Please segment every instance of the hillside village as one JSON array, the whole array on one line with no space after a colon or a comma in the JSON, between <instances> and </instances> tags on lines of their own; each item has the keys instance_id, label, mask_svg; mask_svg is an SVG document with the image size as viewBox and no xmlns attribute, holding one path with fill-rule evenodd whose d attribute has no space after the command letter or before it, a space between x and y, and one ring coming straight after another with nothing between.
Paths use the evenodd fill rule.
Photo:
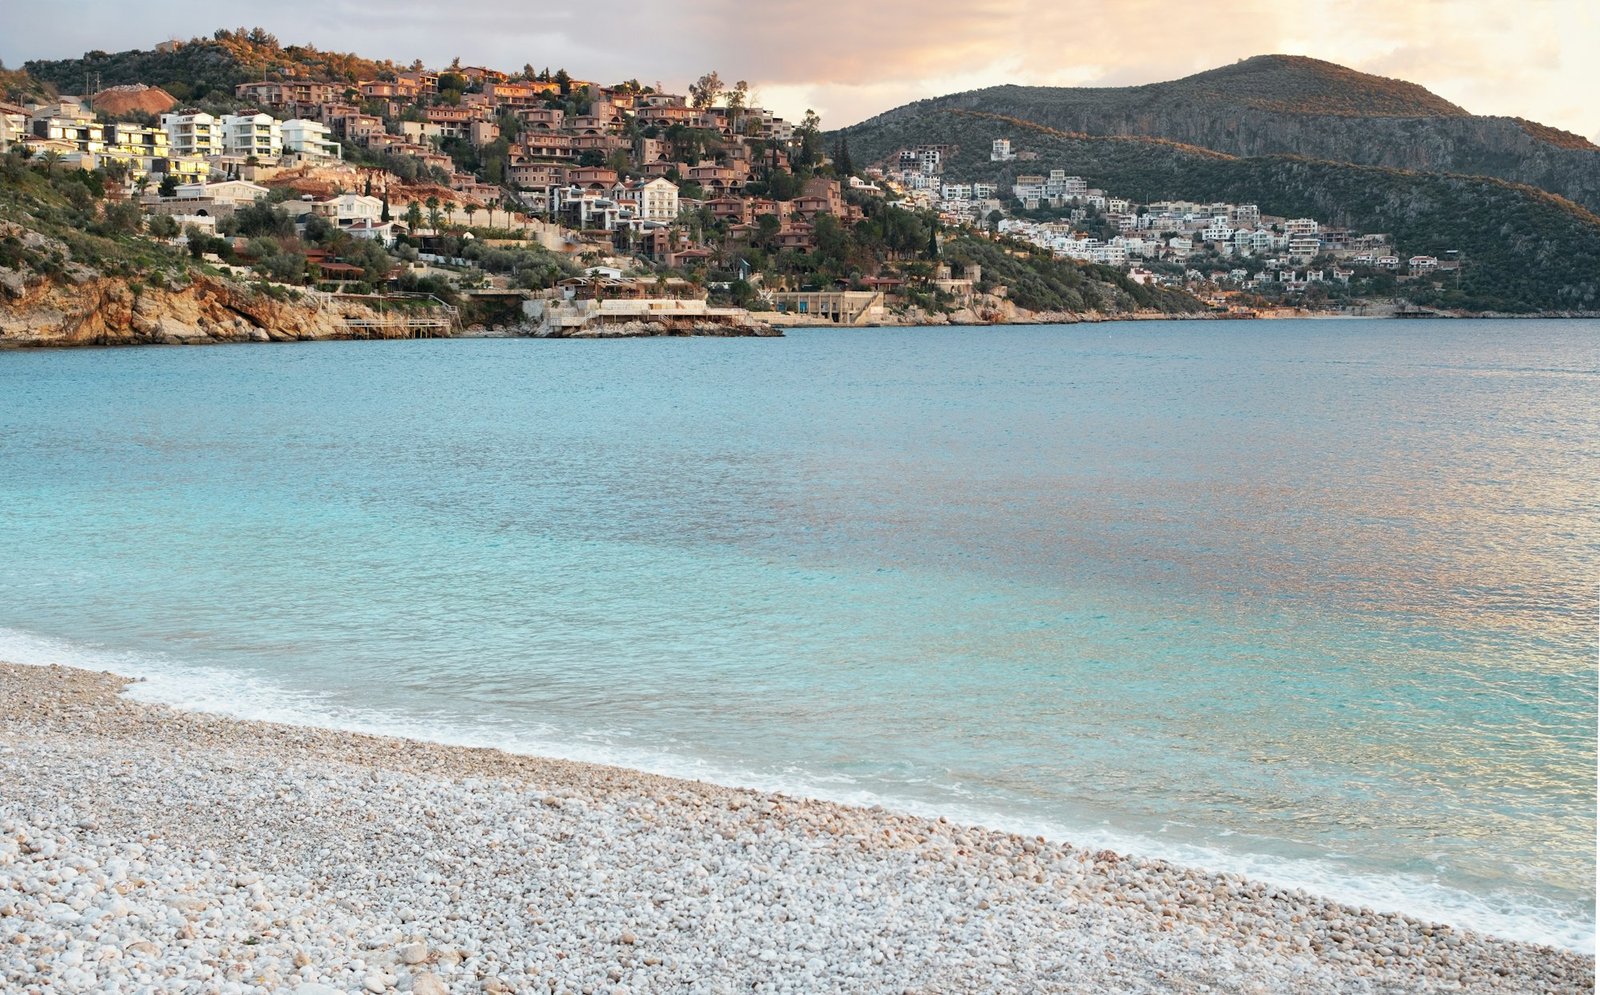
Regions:
<instances>
[{"instance_id":1,"label":"hillside village","mask_svg":"<svg viewBox=\"0 0 1600 995\"><path fill-rule=\"evenodd\" d=\"M992 182L949 182L942 173L949 146L927 145L903 149L878 171L904 195L904 203L937 212L942 225L975 229L990 229L1051 251L1056 256L1126 269L1134 281L1176 284L1217 306L1242 307L1242 300L1306 300L1307 296L1326 298L1331 285L1348 290L1353 279L1365 292L1390 291L1403 282L1447 278L1463 265L1460 254L1398 256L1389 234L1356 232L1313 218L1265 215L1256 204L1167 200L1143 203L1089 186L1088 180L1059 169L994 177ZM988 158L994 163L1039 163L1040 154L1014 149L1012 138L993 139Z\"/></svg>"},{"instance_id":2,"label":"hillside village","mask_svg":"<svg viewBox=\"0 0 1600 995\"><path fill-rule=\"evenodd\" d=\"M371 79L327 81L278 72L186 106L154 83L123 84L90 94L0 105L0 153L13 149L50 171L79 169L104 177L105 197L137 205L142 230L232 275L341 293L418 292L455 305L462 294L477 297L476 320L512 324L529 316L585 327L602 304L631 319L662 309L722 322L734 307L799 319L861 324L898 320L1009 320L1076 310L1252 313L1258 309L1393 292L1400 281L1444 276L1463 264L1459 258L1400 257L1386 235L1352 232L1311 218L1268 217L1252 204L1133 201L1096 188L1061 168L997 175L994 182L947 182L942 171L949 146L910 146L887 160L858 171L843 140L827 151L816 114L795 124L753 103L748 85L708 73L678 94L632 80L610 86L547 70L510 73L457 62L443 69L381 69ZM1038 158L1001 138L989 155L998 168Z\"/></svg>"}]
</instances>

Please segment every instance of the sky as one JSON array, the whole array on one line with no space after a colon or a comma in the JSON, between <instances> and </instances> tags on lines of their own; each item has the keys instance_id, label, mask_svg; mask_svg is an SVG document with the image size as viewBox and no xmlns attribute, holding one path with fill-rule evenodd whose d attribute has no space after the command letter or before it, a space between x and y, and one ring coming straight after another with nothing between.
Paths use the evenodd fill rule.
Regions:
<instances>
[{"instance_id":1,"label":"sky","mask_svg":"<svg viewBox=\"0 0 1600 995\"><path fill-rule=\"evenodd\" d=\"M1600 7L1598 0L1270 0L696 0L616 0L600 5L539 3L526 0L272 0L266 3L193 0L0 0L0 60L13 69L29 59L74 57L93 49L117 51L211 33L217 27L262 26L284 42L441 67L459 55L465 65L564 67L577 78L609 83L633 77L680 93L699 74L714 68L727 83L747 79L762 104L795 121L814 107L827 127L841 127L915 99L1002 83L1085 86L1126 85L1174 79L1254 55L1276 53L1313 56L1372 73L1413 81L1474 113L1522 116L1600 141Z\"/></svg>"}]
</instances>

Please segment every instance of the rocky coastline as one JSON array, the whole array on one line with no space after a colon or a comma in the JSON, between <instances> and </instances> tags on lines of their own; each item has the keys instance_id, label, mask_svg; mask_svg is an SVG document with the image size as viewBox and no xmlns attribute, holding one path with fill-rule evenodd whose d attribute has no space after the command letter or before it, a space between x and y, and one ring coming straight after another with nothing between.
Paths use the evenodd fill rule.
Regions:
<instances>
[{"instance_id":1,"label":"rocky coastline","mask_svg":"<svg viewBox=\"0 0 1600 995\"><path fill-rule=\"evenodd\" d=\"M353 300L284 291L280 296L225 279L197 275L178 285L131 281L94 274L81 274L64 282L17 283L0 288L0 347L27 348L73 346L307 341L337 339L410 338L414 330Z\"/></svg>"},{"instance_id":2,"label":"rocky coastline","mask_svg":"<svg viewBox=\"0 0 1600 995\"><path fill-rule=\"evenodd\" d=\"M1226 876L962 825L567 762L179 711L126 698L124 678L68 668L0 666L0 989L27 993L153 991L388 993L831 991L874 992L1592 992L1593 956L1497 939Z\"/></svg>"}]
</instances>

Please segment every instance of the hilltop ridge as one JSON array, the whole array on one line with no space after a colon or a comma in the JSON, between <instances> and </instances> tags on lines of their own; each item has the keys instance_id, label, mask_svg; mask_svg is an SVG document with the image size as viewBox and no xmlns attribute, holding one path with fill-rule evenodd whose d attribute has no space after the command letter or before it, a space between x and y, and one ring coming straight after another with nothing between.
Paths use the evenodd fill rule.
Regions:
<instances>
[{"instance_id":1,"label":"hilltop ridge","mask_svg":"<svg viewBox=\"0 0 1600 995\"><path fill-rule=\"evenodd\" d=\"M1493 177L1534 186L1600 211L1600 148L1581 136L1520 118L1477 116L1414 83L1372 75L1310 57L1267 54L1171 81L1124 87L1057 87L1004 85L929 98L887 111L857 126L868 131L945 110L969 110L1012 117L1064 132L1095 136L1146 136L1241 156L1289 155L1354 164Z\"/></svg>"}]
</instances>

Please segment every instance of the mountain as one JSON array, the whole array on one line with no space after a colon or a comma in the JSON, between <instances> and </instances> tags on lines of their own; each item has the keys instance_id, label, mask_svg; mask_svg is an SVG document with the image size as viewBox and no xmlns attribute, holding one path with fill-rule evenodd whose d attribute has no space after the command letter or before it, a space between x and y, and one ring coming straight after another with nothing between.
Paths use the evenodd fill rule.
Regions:
<instances>
[{"instance_id":1,"label":"mountain","mask_svg":"<svg viewBox=\"0 0 1600 995\"><path fill-rule=\"evenodd\" d=\"M1530 186L1492 177L1424 172L1282 155L1244 157L1163 139L1135 136L1093 136L1064 132L1018 118L925 101L831 135L846 140L856 162L883 162L902 148L922 144L954 146L944 160L949 180L998 182L1006 191L1018 173L1063 168L1112 194L1146 202L1161 199L1255 203L1266 213L1290 217L1307 216L1360 231L1391 233L1401 255L1442 255L1454 249L1467 261L1457 283L1429 303L1480 311L1592 311L1600 307L1600 217L1567 199ZM989 160L991 142L1009 137L1016 147L1040 154L1038 161L995 163Z\"/></svg>"},{"instance_id":2,"label":"mountain","mask_svg":"<svg viewBox=\"0 0 1600 995\"><path fill-rule=\"evenodd\" d=\"M1173 81L1130 87L1082 88L999 86L924 100L885 113L865 124L885 124L942 110L972 110L1009 116L1068 132L1160 138L1239 156L1286 155L1420 171L1490 176L1539 187L1600 212L1600 149L1583 137L1518 118L1476 116L1413 83L1365 74L1331 63L1299 56L1265 55Z\"/></svg>"}]
</instances>

